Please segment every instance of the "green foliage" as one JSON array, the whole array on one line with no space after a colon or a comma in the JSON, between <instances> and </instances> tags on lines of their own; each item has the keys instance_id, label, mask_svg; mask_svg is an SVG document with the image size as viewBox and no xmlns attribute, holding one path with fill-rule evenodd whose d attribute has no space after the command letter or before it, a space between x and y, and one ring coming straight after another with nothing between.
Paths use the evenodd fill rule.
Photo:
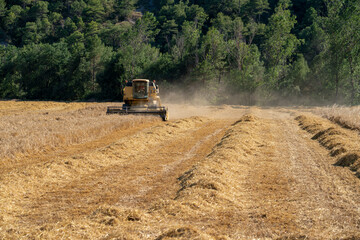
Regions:
<instances>
[{"instance_id":1,"label":"green foliage","mask_svg":"<svg viewBox=\"0 0 360 240\"><path fill-rule=\"evenodd\" d=\"M260 60L261 55L257 47L253 45L249 48L244 57L243 62L242 68L236 68L232 70L229 75L229 79L230 83L229 85L231 92L235 94L238 93L246 93L253 94L258 87L262 85L263 79L265 69L264 68L263 64Z\"/></svg>"},{"instance_id":2,"label":"green foliage","mask_svg":"<svg viewBox=\"0 0 360 240\"><path fill-rule=\"evenodd\" d=\"M146 12L141 18L137 20L135 25L134 28L136 31L138 35L137 36L141 41L146 42L154 42L156 36L159 32L161 30L157 29L158 23L158 22L156 18L153 13L147 12Z\"/></svg>"},{"instance_id":3,"label":"green foliage","mask_svg":"<svg viewBox=\"0 0 360 240\"><path fill-rule=\"evenodd\" d=\"M2 21L4 26L4 29L10 34L8 35L12 35L13 31L16 27L21 16L22 11L23 11L21 7L17 5L12 5L5 16Z\"/></svg>"},{"instance_id":4,"label":"green foliage","mask_svg":"<svg viewBox=\"0 0 360 240\"><path fill-rule=\"evenodd\" d=\"M207 14L203 8L197 5L192 5L188 8L186 9L187 21L193 21L196 25L196 27L201 28L207 20L208 19L208 15Z\"/></svg>"},{"instance_id":5,"label":"green foliage","mask_svg":"<svg viewBox=\"0 0 360 240\"><path fill-rule=\"evenodd\" d=\"M206 0L208 1L203 0L198 2L200 6L202 6L211 17L215 17L218 13L222 12L226 15L237 16L242 16L245 12L245 7L249 0Z\"/></svg>"},{"instance_id":6,"label":"green foliage","mask_svg":"<svg viewBox=\"0 0 360 240\"><path fill-rule=\"evenodd\" d=\"M24 44L39 43L40 39L41 39L39 34L38 33L38 27L36 23L34 22L27 22L25 27L23 31L24 31L22 39L22 41Z\"/></svg>"},{"instance_id":7,"label":"green foliage","mask_svg":"<svg viewBox=\"0 0 360 240\"><path fill-rule=\"evenodd\" d=\"M225 42L222 34L218 30L214 28L210 28L203 40L201 46L200 52L200 56L201 62L198 67L197 72L205 78L209 80L216 78L220 81L221 80L221 76L225 69L226 63L225 58L226 60L226 42Z\"/></svg>"},{"instance_id":8,"label":"green foliage","mask_svg":"<svg viewBox=\"0 0 360 240\"><path fill-rule=\"evenodd\" d=\"M305 94L308 83L308 75L310 71L310 69L308 66L307 62L302 54L297 54L296 59L293 63L289 69L289 73L288 77L284 83L286 86L285 92L284 90L283 95L290 96L299 96Z\"/></svg>"},{"instance_id":9,"label":"green foliage","mask_svg":"<svg viewBox=\"0 0 360 240\"><path fill-rule=\"evenodd\" d=\"M70 9L70 13L73 17L74 16L80 17L81 16L83 12L86 7L86 3L82 0L78 1L79 0L76 0L71 4Z\"/></svg>"},{"instance_id":10,"label":"green foliage","mask_svg":"<svg viewBox=\"0 0 360 240\"><path fill-rule=\"evenodd\" d=\"M302 46L301 49L307 61L310 63L314 60L313 59L326 49L326 34L324 30L321 26L321 18L317 16L317 12L314 8L310 8L307 12L305 20L307 26L302 29L299 35L305 42Z\"/></svg>"},{"instance_id":11,"label":"green foliage","mask_svg":"<svg viewBox=\"0 0 360 240\"><path fill-rule=\"evenodd\" d=\"M158 42L162 51L171 51L171 45L176 43L176 37L181 30L184 23L187 22L195 22L195 28L201 29L208 17L204 9L197 5L189 5L188 1L185 2L181 1L178 4L170 3L163 6L160 11L158 19L159 19L161 30L158 37Z\"/></svg>"},{"instance_id":12,"label":"green foliage","mask_svg":"<svg viewBox=\"0 0 360 240\"><path fill-rule=\"evenodd\" d=\"M226 92L238 97L235 103L255 104L255 96L268 100L273 96L313 96L319 99L356 104L360 103L360 3L356 0L298 0L220 0L164 0L156 1L134 0L92 0L42 1L26 0L8 1L0 0L0 98L77 99L95 96L111 99L121 99L121 90L125 80L138 77L164 80L168 84L180 83L203 87L202 94L214 102L229 102Z\"/></svg>"},{"instance_id":13,"label":"green foliage","mask_svg":"<svg viewBox=\"0 0 360 240\"><path fill-rule=\"evenodd\" d=\"M129 45L124 47L123 49L119 50L119 56L118 65L123 67L124 71L121 77L123 81L128 79L132 79L142 77L144 71L146 71L150 67L152 63L156 61L159 55L159 51L155 48L148 44L142 43L136 47Z\"/></svg>"},{"instance_id":14,"label":"green foliage","mask_svg":"<svg viewBox=\"0 0 360 240\"><path fill-rule=\"evenodd\" d=\"M0 46L0 98L14 98L23 97L24 93L22 92L20 84L21 84L21 77L19 72L17 68L17 61L19 53L18 49L15 47L6 47Z\"/></svg>"},{"instance_id":15,"label":"green foliage","mask_svg":"<svg viewBox=\"0 0 360 240\"><path fill-rule=\"evenodd\" d=\"M99 0L90 0L87 2L87 6L84 9L84 13L87 20L90 21L101 22L105 14L104 9L104 8L101 1Z\"/></svg>"},{"instance_id":16,"label":"green foliage","mask_svg":"<svg viewBox=\"0 0 360 240\"><path fill-rule=\"evenodd\" d=\"M213 26L221 33L224 34L225 38L225 39L229 39L231 34L233 31L233 22L231 17L223 14L224 13L219 13L216 18L215 17L212 21Z\"/></svg>"},{"instance_id":17,"label":"green foliage","mask_svg":"<svg viewBox=\"0 0 360 240\"><path fill-rule=\"evenodd\" d=\"M120 24L116 25L111 25L106 28L102 29L101 30L99 35L102 40L106 46L110 46L116 49L120 47L126 42L127 38L127 34L131 29L131 24Z\"/></svg>"},{"instance_id":18,"label":"green foliage","mask_svg":"<svg viewBox=\"0 0 360 240\"><path fill-rule=\"evenodd\" d=\"M260 21L261 14L262 15L269 10L270 10L269 2L266 0L252 0L251 2L250 0L246 6L246 10L248 14L251 18L256 19L259 21Z\"/></svg>"},{"instance_id":19,"label":"green foliage","mask_svg":"<svg viewBox=\"0 0 360 240\"><path fill-rule=\"evenodd\" d=\"M115 100L118 99L122 100L122 90L124 87L124 83L125 83L122 79L122 75L124 71L124 70L123 66L118 64L119 58L120 58L119 54L114 54L106 66L104 71L99 75L98 83L101 88L103 97L109 99Z\"/></svg>"},{"instance_id":20,"label":"green foliage","mask_svg":"<svg viewBox=\"0 0 360 240\"><path fill-rule=\"evenodd\" d=\"M3 18L6 14L6 4L5 0L0 0L0 17Z\"/></svg>"},{"instance_id":21,"label":"green foliage","mask_svg":"<svg viewBox=\"0 0 360 240\"><path fill-rule=\"evenodd\" d=\"M135 4L138 2L135 0L116 0L114 8L115 8L115 12L118 16L119 20L124 20L128 17L129 17L133 10L134 12L135 8Z\"/></svg>"},{"instance_id":22,"label":"green foliage","mask_svg":"<svg viewBox=\"0 0 360 240\"><path fill-rule=\"evenodd\" d=\"M181 32L176 36L175 43L172 49L171 53L175 61L186 62L190 65L192 65L196 64L196 59L198 55L198 47L200 39L200 32L198 28L197 29L197 24L193 22L187 22L187 21L183 24Z\"/></svg>"},{"instance_id":23,"label":"green foliage","mask_svg":"<svg viewBox=\"0 0 360 240\"><path fill-rule=\"evenodd\" d=\"M48 8L49 3L45 1L38 1L31 7L30 12L32 13L30 13L33 17L33 19L41 18L46 17L49 11Z\"/></svg>"},{"instance_id":24,"label":"green foliage","mask_svg":"<svg viewBox=\"0 0 360 240\"><path fill-rule=\"evenodd\" d=\"M67 65L70 58L70 54L65 44L60 43L51 45L47 44L40 44L38 45L32 44L24 46L20 51L17 61L17 67L22 79L23 88L26 93L26 97L32 99L44 98L45 99L61 99L65 96L62 94L66 88L66 82L64 78L66 74Z\"/></svg>"},{"instance_id":25,"label":"green foliage","mask_svg":"<svg viewBox=\"0 0 360 240\"><path fill-rule=\"evenodd\" d=\"M267 65L270 67L281 65L286 65L289 59L292 55L300 43L296 38L291 32L296 22L295 16L291 16L290 10L288 8L289 4L289 0L281 0L275 10L275 13L269 18L269 23L266 27L266 31L265 36L266 40L263 47L264 47L265 57L267 61Z\"/></svg>"},{"instance_id":26,"label":"green foliage","mask_svg":"<svg viewBox=\"0 0 360 240\"><path fill-rule=\"evenodd\" d=\"M263 46L264 55L268 69L268 85L272 88L279 89L290 87L287 80L288 70L293 59L292 58L297 49L301 43L294 34L290 33L296 22L295 16L292 16L289 9L290 0L280 0L275 10L275 13L270 17L268 25L266 27L265 37L266 39Z\"/></svg>"},{"instance_id":27,"label":"green foliage","mask_svg":"<svg viewBox=\"0 0 360 240\"><path fill-rule=\"evenodd\" d=\"M360 103L360 83L358 71L360 67L360 28L359 24L360 20L360 3L357 1L349 0L344 8L343 12L339 15L339 19L341 27L338 32L341 46L342 45L340 52L344 56L348 70L348 77L350 88L350 99L349 99L352 104Z\"/></svg>"},{"instance_id":28,"label":"green foliage","mask_svg":"<svg viewBox=\"0 0 360 240\"><path fill-rule=\"evenodd\" d=\"M342 97L345 97L347 102L354 104L360 103L359 92L359 76L358 72L360 61L359 57L360 49L359 40L360 42L359 25L360 3L357 1L349 0L347 1L327 1L327 7L329 14L328 18L324 18L323 23L326 36L326 47L323 52L324 58L324 64L323 68L327 70L328 75L328 79L325 83L328 89L332 90L331 94L335 95L336 101L340 101Z\"/></svg>"}]
</instances>

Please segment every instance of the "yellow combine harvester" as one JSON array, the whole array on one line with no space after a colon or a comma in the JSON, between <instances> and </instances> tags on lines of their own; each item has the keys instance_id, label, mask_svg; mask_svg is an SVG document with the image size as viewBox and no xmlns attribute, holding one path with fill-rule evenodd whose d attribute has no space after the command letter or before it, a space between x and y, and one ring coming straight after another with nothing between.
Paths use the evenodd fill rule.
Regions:
<instances>
[{"instance_id":1,"label":"yellow combine harvester","mask_svg":"<svg viewBox=\"0 0 360 240\"><path fill-rule=\"evenodd\" d=\"M124 103L121 107L117 106L109 106L107 109L107 114L149 114L160 115L163 120L166 121L168 120L168 109L161 105L160 97L158 96L159 90L157 85L155 85L155 82L151 82L146 79L135 79L130 82L127 82L124 91Z\"/></svg>"}]
</instances>

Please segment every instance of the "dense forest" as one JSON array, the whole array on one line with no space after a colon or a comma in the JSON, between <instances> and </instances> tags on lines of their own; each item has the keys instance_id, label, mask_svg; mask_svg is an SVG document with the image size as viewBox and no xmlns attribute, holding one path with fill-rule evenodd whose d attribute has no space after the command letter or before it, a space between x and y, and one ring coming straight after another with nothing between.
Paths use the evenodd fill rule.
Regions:
<instances>
[{"instance_id":1,"label":"dense forest","mask_svg":"<svg viewBox=\"0 0 360 240\"><path fill-rule=\"evenodd\" d=\"M0 0L0 98L68 100L94 99L121 100L124 81L136 78L156 79L161 86L169 91L178 90L189 95L194 94L205 98L212 103L251 104L279 104L284 99L297 104L321 103L360 104L360 1L356 0L190 0L185 1L167 0L150 1L140 0Z\"/></svg>"}]
</instances>

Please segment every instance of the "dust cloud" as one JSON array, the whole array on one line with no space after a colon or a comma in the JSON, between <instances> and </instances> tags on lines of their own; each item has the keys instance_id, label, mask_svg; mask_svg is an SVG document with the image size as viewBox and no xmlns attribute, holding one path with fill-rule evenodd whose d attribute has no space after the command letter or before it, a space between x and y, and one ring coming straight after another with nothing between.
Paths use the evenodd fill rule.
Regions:
<instances>
[{"instance_id":1,"label":"dust cloud","mask_svg":"<svg viewBox=\"0 0 360 240\"><path fill-rule=\"evenodd\" d=\"M171 85L172 86L166 84L162 87L160 83L160 93L163 103L172 104L182 104L196 106L212 106L227 105L277 107L291 107L306 106L310 107L319 106L319 107L330 106L334 104L345 104L345 99L339 95L336 99L331 97L311 96L307 94L303 94L298 91L270 91L263 86L258 87L252 91L237 91L226 83L220 82L188 83L185 79L183 85L179 84Z\"/></svg>"},{"instance_id":2,"label":"dust cloud","mask_svg":"<svg viewBox=\"0 0 360 240\"><path fill-rule=\"evenodd\" d=\"M243 111L238 111L240 110L249 109L249 106L241 105L234 105L226 103L222 101L214 102L215 96L211 96L211 91L207 92L207 91L204 87L200 87L177 87L165 88L160 90L160 95L162 100L162 104L169 108L170 119L177 119L190 117L195 116L200 116L215 119L220 119L239 118L243 115Z\"/></svg>"}]
</instances>

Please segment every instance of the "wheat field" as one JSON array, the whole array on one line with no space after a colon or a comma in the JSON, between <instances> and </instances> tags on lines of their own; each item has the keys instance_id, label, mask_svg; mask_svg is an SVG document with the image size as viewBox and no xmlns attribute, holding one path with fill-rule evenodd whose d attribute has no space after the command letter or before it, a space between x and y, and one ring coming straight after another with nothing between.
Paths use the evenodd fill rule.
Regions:
<instances>
[{"instance_id":1,"label":"wheat field","mask_svg":"<svg viewBox=\"0 0 360 240\"><path fill-rule=\"evenodd\" d=\"M224 105L218 106L168 105L173 119L165 123L157 116L105 115L107 103L73 103L0 101L0 239L127 239L131 240L144 239L201 239L206 240L237 239L359 239L360 220L360 167L358 147L360 142L357 130L346 129L323 117L345 115L355 110L351 108L268 108Z\"/></svg>"},{"instance_id":2,"label":"wheat field","mask_svg":"<svg viewBox=\"0 0 360 240\"><path fill-rule=\"evenodd\" d=\"M360 131L360 106L355 106L351 107L347 106L342 106L334 105L329 107L315 108L313 112L334 122L346 128Z\"/></svg>"}]
</instances>

